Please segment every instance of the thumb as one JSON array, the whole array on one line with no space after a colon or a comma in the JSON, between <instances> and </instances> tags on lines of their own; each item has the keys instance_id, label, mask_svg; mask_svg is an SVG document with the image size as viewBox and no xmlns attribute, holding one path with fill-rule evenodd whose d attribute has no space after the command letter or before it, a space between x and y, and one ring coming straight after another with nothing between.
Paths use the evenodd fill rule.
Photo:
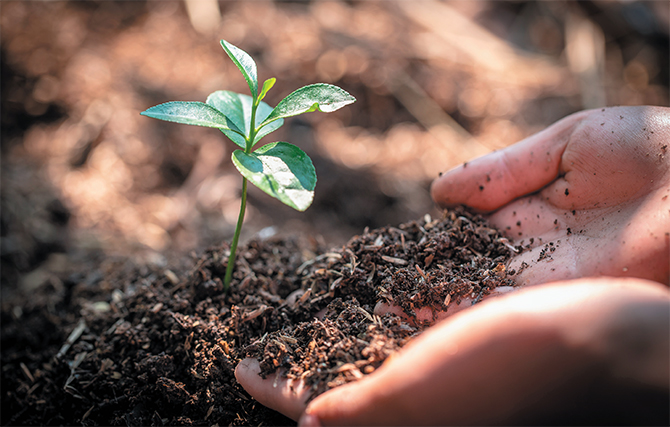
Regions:
<instances>
[{"instance_id":1,"label":"thumb","mask_svg":"<svg viewBox=\"0 0 670 427\"><path fill-rule=\"evenodd\" d=\"M494 152L452 169L433 182L431 189L431 194L435 202L442 207L452 207L458 205L465 205L484 212L493 211L517 198L536 191L550 183L559 175L562 155L576 126L582 121L588 112L582 112L567 117L544 130L502 150Z\"/></svg>"},{"instance_id":2,"label":"thumb","mask_svg":"<svg viewBox=\"0 0 670 427\"><path fill-rule=\"evenodd\" d=\"M304 381L295 381L283 377L279 372L269 375L265 378L260 376L261 369L258 359L246 358L239 363L235 370L235 375L236 379L241 386L261 404L277 411L290 418L297 420L305 408L309 390L305 386Z\"/></svg>"},{"instance_id":3,"label":"thumb","mask_svg":"<svg viewBox=\"0 0 670 427\"><path fill-rule=\"evenodd\" d=\"M360 380L340 386L320 395L311 402L300 419L299 426L308 427L335 425L341 426L348 425L371 425L386 424L378 412L383 405L378 404L380 395L379 388L375 386L375 375L365 376Z\"/></svg>"}]
</instances>

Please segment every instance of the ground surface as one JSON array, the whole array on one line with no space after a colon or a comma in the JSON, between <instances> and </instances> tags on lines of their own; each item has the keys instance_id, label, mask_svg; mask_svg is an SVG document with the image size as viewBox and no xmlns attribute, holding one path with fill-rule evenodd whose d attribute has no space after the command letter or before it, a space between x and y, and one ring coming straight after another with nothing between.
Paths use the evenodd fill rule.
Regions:
<instances>
[{"instance_id":1,"label":"ground surface","mask_svg":"<svg viewBox=\"0 0 670 427\"><path fill-rule=\"evenodd\" d=\"M488 227L483 219L458 209L434 220L429 217L392 227L364 231L343 247L328 250L288 239L253 240L241 249L230 291L225 293L222 281L228 256L227 246L210 248L185 268L136 266L125 260L104 260L100 268L78 277L82 272L74 272L62 282L46 285L11 313L3 313L3 424L165 425L190 424L242 425L285 424L289 421L252 401L234 380L234 367L244 356L258 356L264 375L285 367L285 375L306 380L313 396L372 372L427 325L414 319L414 307L430 307L438 312L468 296L475 301L499 285L512 286L514 273L505 271L504 264L514 249L499 232ZM372 312L379 301L399 305L408 316L404 318L389 314L379 317Z\"/></svg>"},{"instance_id":2,"label":"ground surface","mask_svg":"<svg viewBox=\"0 0 670 427\"><path fill-rule=\"evenodd\" d=\"M257 405L233 382L232 367L245 354L262 356L265 370L289 366L288 375L307 379L316 393L371 372L422 328L394 318L371 315L377 300L399 303L411 315L412 304L443 308L467 294L478 298L494 286L514 279L500 266L510 251L499 234L466 212L442 214L433 207L427 188L437 173L476 156L509 145L572 112L605 105L668 104L668 2L419 2L343 2L222 2L214 13L187 12L186 2L7 2L0 4L2 97L1 290L2 425L76 424L199 424L272 425L290 421ZM278 82L266 99L272 106L296 87L320 81L337 84L353 94L358 102L331 115L313 114L287 121L275 138L296 143L313 158L319 179L313 207L300 214L252 189L232 293L222 292L221 276L239 205L239 176L228 160L233 146L216 131L153 121L138 114L149 106L172 100L201 100L219 88L245 92L245 83L218 45L221 37L243 48L257 58L260 79L277 76ZM324 317L314 321L314 314L328 308Z\"/></svg>"}]
</instances>

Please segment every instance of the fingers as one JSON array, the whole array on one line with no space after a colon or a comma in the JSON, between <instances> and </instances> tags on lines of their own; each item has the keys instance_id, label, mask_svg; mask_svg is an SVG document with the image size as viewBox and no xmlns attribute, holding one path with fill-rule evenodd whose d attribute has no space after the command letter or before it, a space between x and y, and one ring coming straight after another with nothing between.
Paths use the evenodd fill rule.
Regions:
<instances>
[{"instance_id":1,"label":"fingers","mask_svg":"<svg viewBox=\"0 0 670 427\"><path fill-rule=\"evenodd\" d=\"M592 111L586 119L582 121L572 134L571 142L562 156L561 177L542 191L542 195L552 205L567 210L600 208L638 200L661 186L667 188L668 182L670 159L667 155L667 137L670 132L670 109L661 109L649 107L619 107Z\"/></svg>"},{"instance_id":2,"label":"fingers","mask_svg":"<svg viewBox=\"0 0 670 427\"><path fill-rule=\"evenodd\" d=\"M259 374L261 370L258 359L246 358L241 361L236 368L235 375L237 380L247 392L263 405L279 412L297 421L305 409L308 392L303 382L282 378L277 374L271 375L264 379ZM451 303L446 311L435 312L429 308L418 308L414 319L409 319L400 307L379 302L375 308L375 314L393 313L402 317L411 322L436 322L472 306L472 298L463 298L460 304ZM495 289L488 297L501 295L514 289L508 286ZM318 425L318 420L310 417L302 417L300 424L307 426Z\"/></svg>"},{"instance_id":3,"label":"fingers","mask_svg":"<svg viewBox=\"0 0 670 427\"><path fill-rule=\"evenodd\" d=\"M300 381L295 381L281 377L276 374L271 375L264 379L259 375L261 370L258 360L249 358L242 360L235 369L235 376L237 380L247 392L263 405L279 412L297 421L306 407L307 391L304 387L304 383Z\"/></svg>"},{"instance_id":4,"label":"fingers","mask_svg":"<svg viewBox=\"0 0 670 427\"><path fill-rule=\"evenodd\" d=\"M378 302L374 309L374 314L381 316L388 313L393 314L402 318L410 324L414 326L425 324L430 324L444 319L455 313L472 305L472 301L469 299L465 299L459 304L451 304L445 311L441 310L435 310L429 307L415 308L413 316L407 315L401 307L396 305L388 304L384 302Z\"/></svg>"},{"instance_id":5,"label":"fingers","mask_svg":"<svg viewBox=\"0 0 670 427\"><path fill-rule=\"evenodd\" d=\"M562 154L575 127L586 113L578 113L563 119L545 130L503 150L497 151L452 169L433 182L431 194L436 203L445 208L463 204L481 211L492 211L519 197L537 191L555 179L559 174Z\"/></svg>"},{"instance_id":6,"label":"fingers","mask_svg":"<svg viewBox=\"0 0 670 427\"><path fill-rule=\"evenodd\" d=\"M525 423L537 419L546 422L554 409L580 398L580 391L590 389L592 384L602 384L602 376L612 366L629 380L639 380L653 386L667 387L667 370L647 370L644 365L668 363L668 290L660 285L640 280L622 279L584 279L528 289L479 305L435 326L410 343L398 356L389 360L379 369L361 381L343 386L317 397L308 407L306 413L323 425L468 424L515 423L517 413L525 413ZM641 352L633 349L627 339L633 339L641 329L645 333ZM626 350L622 357L617 356L619 350Z\"/></svg>"},{"instance_id":7,"label":"fingers","mask_svg":"<svg viewBox=\"0 0 670 427\"><path fill-rule=\"evenodd\" d=\"M460 303L452 302L449 304L446 310L438 310L428 307L415 308L414 316L408 316L400 306L388 304L384 302L378 302L374 309L374 314L381 316L388 313L394 314L404 319L412 325L423 324L431 324L445 319L461 311L472 307L475 301L473 298L466 297L461 299ZM502 295L515 290L517 288L510 286L501 286L492 290L491 293L481 298L482 301L491 298Z\"/></svg>"},{"instance_id":8,"label":"fingers","mask_svg":"<svg viewBox=\"0 0 670 427\"><path fill-rule=\"evenodd\" d=\"M481 211L493 211L519 197L544 189L542 195L554 205L566 209L576 209L609 204L632 198L644 190L658 187L667 175L670 158L667 141L670 130L670 109L655 107L615 107L577 113L567 117L544 130L516 144L452 169L434 181L431 191L434 201L445 208L463 204Z\"/></svg>"}]
</instances>

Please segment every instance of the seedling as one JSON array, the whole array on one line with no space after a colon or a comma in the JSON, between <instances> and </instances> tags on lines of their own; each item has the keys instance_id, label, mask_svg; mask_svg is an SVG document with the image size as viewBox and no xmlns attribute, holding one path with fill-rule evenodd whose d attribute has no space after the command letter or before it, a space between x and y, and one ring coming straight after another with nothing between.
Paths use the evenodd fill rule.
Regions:
<instances>
[{"instance_id":1,"label":"seedling","mask_svg":"<svg viewBox=\"0 0 670 427\"><path fill-rule=\"evenodd\" d=\"M232 152L232 161L242 176L242 190L240 210L232 242L224 279L224 291L228 290L231 281L237 246L245 213L247 196L247 181L251 182L266 193L296 210L303 211L312 204L317 177L312 161L303 150L287 142L275 142L254 148L262 138L282 126L285 118L313 111L332 112L354 102L355 98L339 87L322 83L305 86L293 92L279 102L274 109L262 101L277 80L273 77L266 80L258 92L257 65L248 53L221 39L221 46L243 75L249 87L251 96L222 90L210 94L205 102L168 102L152 107L141 113L146 116L172 122L216 128L241 148Z\"/></svg>"}]
</instances>

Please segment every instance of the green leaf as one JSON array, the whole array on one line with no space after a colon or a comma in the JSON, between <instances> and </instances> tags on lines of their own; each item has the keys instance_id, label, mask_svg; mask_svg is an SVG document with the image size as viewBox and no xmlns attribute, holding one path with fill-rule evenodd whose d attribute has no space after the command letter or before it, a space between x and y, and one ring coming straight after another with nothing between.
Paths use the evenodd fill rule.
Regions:
<instances>
[{"instance_id":1,"label":"green leaf","mask_svg":"<svg viewBox=\"0 0 670 427\"><path fill-rule=\"evenodd\" d=\"M265 120L261 126L263 126L275 120L314 111L331 112L355 102L355 98L339 87L332 85L321 83L319 84L314 84L303 87L291 93L279 103Z\"/></svg>"},{"instance_id":2,"label":"green leaf","mask_svg":"<svg viewBox=\"0 0 670 427\"><path fill-rule=\"evenodd\" d=\"M257 97L258 90L257 71L257 67L255 62L250 55L241 49L231 44L224 40L221 40L220 43L228 55L238 68L244 77L250 89L251 94L254 99Z\"/></svg>"},{"instance_id":3,"label":"green leaf","mask_svg":"<svg viewBox=\"0 0 670 427\"><path fill-rule=\"evenodd\" d=\"M251 115L253 99L250 96L229 91L216 91L208 96L206 103L227 116L238 128L243 130L245 135L249 136L250 130ZM272 123L259 130L254 139L252 146L258 142L263 137L279 128L283 125L283 119ZM257 109L255 123L257 127L272 111L272 107L261 101ZM246 150L246 143L245 138L234 132L222 129L223 133L240 147Z\"/></svg>"},{"instance_id":4,"label":"green leaf","mask_svg":"<svg viewBox=\"0 0 670 427\"><path fill-rule=\"evenodd\" d=\"M316 172L311 160L299 147L285 142L275 142L261 147L249 155L240 150L234 150L232 157L233 162L242 175L263 191L299 211L304 211L312 203L316 181Z\"/></svg>"},{"instance_id":5,"label":"green leaf","mask_svg":"<svg viewBox=\"0 0 670 427\"><path fill-rule=\"evenodd\" d=\"M273 87L276 82L276 78L273 77L268 79L263 83L263 86L261 92L259 96L259 100L265 99L264 98L269 90Z\"/></svg>"},{"instance_id":6,"label":"green leaf","mask_svg":"<svg viewBox=\"0 0 670 427\"><path fill-rule=\"evenodd\" d=\"M149 108L139 114L162 120L179 123L193 125L216 128L232 133L237 132L242 132L238 126L219 110L211 106L201 102L189 102L178 101L165 103Z\"/></svg>"}]
</instances>

